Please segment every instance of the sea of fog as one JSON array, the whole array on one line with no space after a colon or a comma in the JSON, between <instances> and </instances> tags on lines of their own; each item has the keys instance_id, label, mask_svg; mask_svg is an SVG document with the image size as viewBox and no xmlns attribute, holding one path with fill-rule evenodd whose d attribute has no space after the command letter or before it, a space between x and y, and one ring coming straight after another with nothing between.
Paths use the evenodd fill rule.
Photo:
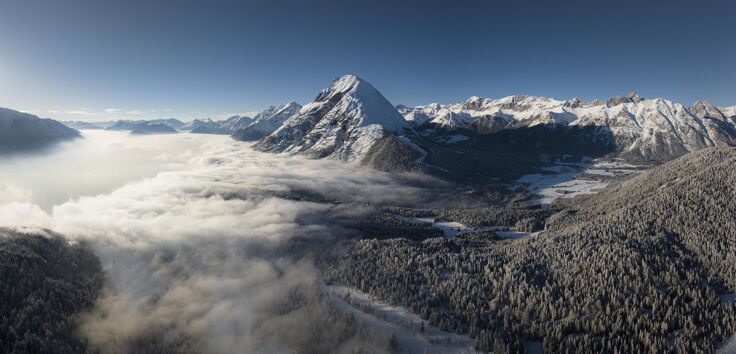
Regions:
<instances>
[{"instance_id":1,"label":"sea of fog","mask_svg":"<svg viewBox=\"0 0 736 354\"><path fill-rule=\"evenodd\" d=\"M126 183L154 176L159 172L186 168L186 163L200 151L214 144L224 144L230 140L228 136L197 134L155 135L147 136L131 135L127 132L96 130L84 130L82 138L62 143L50 149L29 154L0 157L0 203L16 201L33 203L46 210L50 210L52 206L65 202L72 198L110 192Z\"/></svg>"},{"instance_id":2,"label":"sea of fog","mask_svg":"<svg viewBox=\"0 0 736 354\"><path fill-rule=\"evenodd\" d=\"M407 184L407 179L335 161L309 159L253 151L247 143L236 142L226 136L185 134L134 136L119 132L85 131L83 138L42 153L0 160L0 226L36 230L49 229L72 241L87 241L102 263L107 284L93 312L84 316L79 329L92 346L103 352L130 351L131 345L152 336L167 343L186 343L186 347L206 352L292 353L289 343L314 337L320 309L294 307L292 311L272 313L274 308L281 309L295 291L316 285L319 276L310 260L272 254L268 251L298 236L313 238L339 238L348 232L345 220L354 220L372 212L372 205L426 201L430 198L423 189ZM302 194L310 198L293 198Z\"/></svg>"}]
</instances>

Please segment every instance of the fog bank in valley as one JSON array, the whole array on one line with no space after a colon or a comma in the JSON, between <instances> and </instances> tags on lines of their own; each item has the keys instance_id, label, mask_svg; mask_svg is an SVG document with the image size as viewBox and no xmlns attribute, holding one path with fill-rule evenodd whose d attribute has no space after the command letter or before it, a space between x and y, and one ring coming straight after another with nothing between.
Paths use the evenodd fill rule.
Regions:
<instances>
[{"instance_id":1,"label":"fog bank in valley","mask_svg":"<svg viewBox=\"0 0 736 354\"><path fill-rule=\"evenodd\" d=\"M280 247L296 237L321 238L338 238L351 232L345 222L368 214L377 203L404 204L429 200L423 189L406 185L406 179L412 178L425 184L434 182L411 177L401 178L335 161L312 160L255 152L245 144L210 136L204 138L186 134L137 138L120 137L118 143L128 162L148 161L124 178L115 174L130 167L106 164L100 151L91 151L92 158L73 147L64 147L79 155L81 161L70 164L98 163L78 168L91 176L82 176L96 185L88 189L65 181L57 186L69 185L68 194L78 196L45 209L33 202L45 199L45 180L59 177L50 172L65 170L65 162L48 157L30 157L36 162L14 161L14 166L33 165L39 180L17 188L18 199L0 204L0 225L49 228L72 240L89 240L102 263L107 283L94 311L84 316L80 330L94 348L104 350L132 350L154 343L159 348L225 353L230 352L289 352L316 342L324 348L340 351L340 344L331 338L337 330L323 328L331 310L316 294L319 276L309 259L280 251ZM107 193L93 194L118 182L148 173L150 177L123 184ZM60 178L72 180L74 170ZM14 186L14 179L2 180L9 186Z\"/></svg>"},{"instance_id":2,"label":"fog bank in valley","mask_svg":"<svg viewBox=\"0 0 736 354\"><path fill-rule=\"evenodd\" d=\"M0 156L0 203L15 201L29 202L48 210L54 205L62 203L74 197L110 192L125 183L152 176L161 171L182 168L185 161L195 155L204 145L221 141L227 141L228 137L208 135L185 135L131 136L126 132L94 130L84 130L82 139L68 141L38 152Z\"/></svg>"}]
</instances>

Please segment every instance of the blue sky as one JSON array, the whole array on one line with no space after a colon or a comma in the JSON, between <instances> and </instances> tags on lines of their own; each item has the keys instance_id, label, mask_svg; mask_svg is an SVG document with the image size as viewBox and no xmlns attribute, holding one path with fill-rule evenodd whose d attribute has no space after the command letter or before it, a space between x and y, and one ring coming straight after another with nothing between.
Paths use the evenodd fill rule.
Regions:
<instances>
[{"instance_id":1,"label":"blue sky","mask_svg":"<svg viewBox=\"0 0 736 354\"><path fill-rule=\"evenodd\" d=\"M646 97L664 97L688 104L704 98L718 105L736 105L736 25L736 2L730 1L431 1L216 1L0 0L0 106L29 111L41 116L63 119L98 120L121 118L177 117L186 120L198 117L222 117L236 113L255 111L290 100L307 103L332 79L344 73L354 73L373 83L394 105L461 101L472 95L498 97L514 94L530 94L557 97L605 98L635 90Z\"/></svg>"}]
</instances>

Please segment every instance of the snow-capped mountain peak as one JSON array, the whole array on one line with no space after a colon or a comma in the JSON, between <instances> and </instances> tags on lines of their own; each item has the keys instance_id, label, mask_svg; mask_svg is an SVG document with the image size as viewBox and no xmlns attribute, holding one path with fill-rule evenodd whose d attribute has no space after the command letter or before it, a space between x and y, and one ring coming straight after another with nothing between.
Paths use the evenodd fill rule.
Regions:
<instances>
[{"instance_id":1,"label":"snow-capped mountain peak","mask_svg":"<svg viewBox=\"0 0 736 354\"><path fill-rule=\"evenodd\" d=\"M408 123L391 103L369 83L354 75L345 75L331 82L329 87L321 91L314 101L304 106L275 131L257 144L256 148L266 151L301 153L316 157L329 157L345 160L360 160L377 141L388 135L401 133Z\"/></svg>"},{"instance_id":2,"label":"snow-capped mountain peak","mask_svg":"<svg viewBox=\"0 0 736 354\"><path fill-rule=\"evenodd\" d=\"M391 131L399 132L408 125L405 120L393 105L377 90L369 83L362 79L354 75L345 75L333 81L328 89L323 90L315 101L331 101L338 97L341 100L335 105L335 109L342 113L350 115L353 124L357 127L378 124Z\"/></svg>"}]
</instances>

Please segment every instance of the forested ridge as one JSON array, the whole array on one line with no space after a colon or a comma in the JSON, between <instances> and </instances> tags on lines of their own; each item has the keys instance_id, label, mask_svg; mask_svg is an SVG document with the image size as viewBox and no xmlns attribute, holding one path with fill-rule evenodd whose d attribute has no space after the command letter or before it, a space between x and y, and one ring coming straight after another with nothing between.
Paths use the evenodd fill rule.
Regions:
<instances>
[{"instance_id":1,"label":"forested ridge","mask_svg":"<svg viewBox=\"0 0 736 354\"><path fill-rule=\"evenodd\" d=\"M428 238L365 239L345 242L331 257L325 270L327 280L353 285L380 298L409 308L433 324L450 331L471 334L482 351L525 352L527 341L542 340L545 352L604 352L621 353L644 352L712 352L736 330L736 311L730 295L736 287L736 170L736 150L727 147L700 151L655 168L597 195L574 200L548 219L543 234L522 239L500 241L483 235L469 234L452 239ZM463 213L445 211L446 216Z\"/></svg>"},{"instance_id":2,"label":"forested ridge","mask_svg":"<svg viewBox=\"0 0 736 354\"><path fill-rule=\"evenodd\" d=\"M83 243L75 243L71 244L58 235L44 233L23 233L7 229L0 229L0 353L78 353L86 351L86 345L76 332L78 315L94 306L102 285L102 273L99 261Z\"/></svg>"}]
</instances>

